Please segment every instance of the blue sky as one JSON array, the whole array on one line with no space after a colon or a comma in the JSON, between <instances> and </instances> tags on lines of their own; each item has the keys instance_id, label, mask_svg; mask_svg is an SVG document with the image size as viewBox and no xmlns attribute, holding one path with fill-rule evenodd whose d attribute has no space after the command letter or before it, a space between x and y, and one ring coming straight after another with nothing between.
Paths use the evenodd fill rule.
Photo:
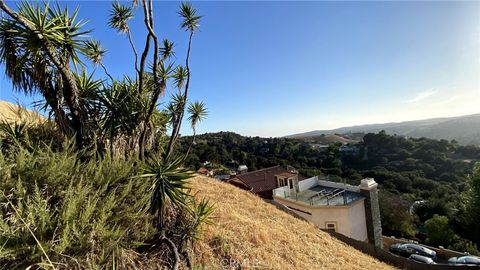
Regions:
<instances>
[{"instance_id":1,"label":"blue sky","mask_svg":"<svg viewBox=\"0 0 480 270\"><path fill-rule=\"evenodd\" d=\"M480 112L480 2L266 2L248 1L243 2L211 1L209 2L192 2L203 17L200 30L194 37L191 62L192 69L191 100L204 100L211 115L196 129L199 133L224 130L237 132L244 135L279 136L318 129L327 129L350 125L399 121L445 116L455 116ZM80 18L89 19L88 27L95 30L90 36L101 41L108 53L104 61L110 72L119 78L123 73L133 74L133 58L126 38L108 27L106 23L111 1L69 2L70 6L80 5ZM180 20L176 13L179 2L155 2L156 28L159 36L176 42L177 62L183 62L188 34L179 29ZM36 97L25 97L18 93L12 93L10 84L5 76L1 66L0 99L11 101L18 98L27 105ZM139 14L130 24L137 47L143 46L144 30L142 18ZM182 134L190 134L186 127Z\"/></svg>"}]
</instances>

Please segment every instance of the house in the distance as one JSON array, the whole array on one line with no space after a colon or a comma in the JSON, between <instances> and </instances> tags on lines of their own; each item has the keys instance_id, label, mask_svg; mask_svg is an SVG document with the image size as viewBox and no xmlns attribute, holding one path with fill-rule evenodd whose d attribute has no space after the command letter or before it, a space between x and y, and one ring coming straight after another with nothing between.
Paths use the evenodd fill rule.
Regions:
<instances>
[{"instance_id":1,"label":"house in the distance","mask_svg":"<svg viewBox=\"0 0 480 270\"><path fill-rule=\"evenodd\" d=\"M304 177L300 176L296 170L292 167L275 166L259 170L240 174L239 174L231 178L228 182L243 189L248 190L266 199L272 199L273 190L278 187L297 184L299 180L305 179Z\"/></svg>"},{"instance_id":2,"label":"house in the distance","mask_svg":"<svg viewBox=\"0 0 480 270\"><path fill-rule=\"evenodd\" d=\"M379 206L378 200L377 184L372 177L361 180L360 186L355 186L328 181L325 177L318 178L317 176L301 181L294 180L292 185L289 181L273 191L273 200L285 206L295 213L316 225L318 227L322 229L332 230L354 239L371 243L381 247L382 243L382 237Z\"/></svg>"},{"instance_id":3,"label":"house in the distance","mask_svg":"<svg viewBox=\"0 0 480 270\"><path fill-rule=\"evenodd\" d=\"M245 165L239 165L237 168L236 172L238 173L236 174L242 174L248 172L248 167Z\"/></svg>"},{"instance_id":4,"label":"house in the distance","mask_svg":"<svg viewBox=\"0 0 480 270\"><path fill-rule=\"evenodd\" d=\"M198 169L197 172L199 174L210 177L213 176L213 171L204 167L202 167Z\"/></svg>"},{"instance_id":5,"label":"house in the distance","mask_svg":"<svg viewBox=\"0 0 480 270\"><path fill-rule=\"evenodd\" d=\"M343 145L338 148L339 152L346 155L353 155L358 156L360 154L360 150L358 146L357 145L353 145L347 144L348 145Z\"/></svg>"}]
</instances>

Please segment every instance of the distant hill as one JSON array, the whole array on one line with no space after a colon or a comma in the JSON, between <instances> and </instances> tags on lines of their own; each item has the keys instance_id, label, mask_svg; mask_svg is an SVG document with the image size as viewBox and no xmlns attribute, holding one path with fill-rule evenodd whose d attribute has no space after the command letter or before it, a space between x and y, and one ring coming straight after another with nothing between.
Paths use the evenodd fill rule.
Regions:
<instances>
[{"instance_id":1,"label":"distant hill","mask_svg":"<svg viewBox=\"0 0 480 270\"><path fill-rule=\"evenodd\" d=\"M320 135L307 136L301 137L302 140L315 143L322 144L344 143L351 143L356 141L337 134L322 134Z\"/></svg>"},{"instance_id":2,"label":"distant hill","mask_svg":"<svg viewBox=\"0 0 480 270\"><path fill-rule=\"evenodd\" d=\"M435 139L440 139L455 140L464 145L473 144L480 145L480 114L473 114L464 116L445 118L439 118L401 122L396 122L380 124L371 124L339 128L331 130L318 130L286 136L290 138L301 138L305 139L329 134L339 134L366 133L376 133L384 129L389 134L394 134L411 137L423 137Z\"/></svg>"}]
</instances>

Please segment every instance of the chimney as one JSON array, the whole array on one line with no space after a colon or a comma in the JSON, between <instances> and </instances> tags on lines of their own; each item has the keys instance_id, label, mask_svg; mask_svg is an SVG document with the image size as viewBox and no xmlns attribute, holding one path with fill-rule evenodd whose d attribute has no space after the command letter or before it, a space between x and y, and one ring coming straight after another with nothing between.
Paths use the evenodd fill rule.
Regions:
<instances>
[{"instance_id":1,"label":"chimney","mask_svg":"<svg viewBox=\"0 0 480 270\"><path fill-rule=\"evenodd\" d=\"M378 198L378 185L373 178L366 178L361 180L360 189L360 193L366 198L365 203L366 222L367 228L368 241L376 247L382 248L383 246L382 230L380 212Z\"/></svg>"}]
</instances>

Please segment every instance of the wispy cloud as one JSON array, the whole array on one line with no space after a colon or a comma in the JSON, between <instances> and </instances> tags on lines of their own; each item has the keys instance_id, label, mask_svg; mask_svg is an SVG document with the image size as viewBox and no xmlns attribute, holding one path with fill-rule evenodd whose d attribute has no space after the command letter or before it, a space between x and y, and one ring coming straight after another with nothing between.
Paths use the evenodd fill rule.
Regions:
<instances>
[{"instance_id":1,"label":"wispy cloud","mask_svg":"<svg viewBox=\"0 0 480 270\"><path fill-rule=\"evenodd\" d=\"M430 90L424 91L423 91L419 93L413 98L407 101L407 102L412 103L414 103L429 97L433 95L438 91L431 89Z\"/></svg>"},{"instance_id":2,"label":"wispy cloud","mask_svg":"<svg viewBox=\"0 0 480 270\"><path fill-rule=\"evenodd\" d=\"M464 97L461 95L455 95L446 100L431 104L429 107L431 108L442 107L453 103L454 102L458 101L460 99Z\"/></svg>"}]
</instances>

